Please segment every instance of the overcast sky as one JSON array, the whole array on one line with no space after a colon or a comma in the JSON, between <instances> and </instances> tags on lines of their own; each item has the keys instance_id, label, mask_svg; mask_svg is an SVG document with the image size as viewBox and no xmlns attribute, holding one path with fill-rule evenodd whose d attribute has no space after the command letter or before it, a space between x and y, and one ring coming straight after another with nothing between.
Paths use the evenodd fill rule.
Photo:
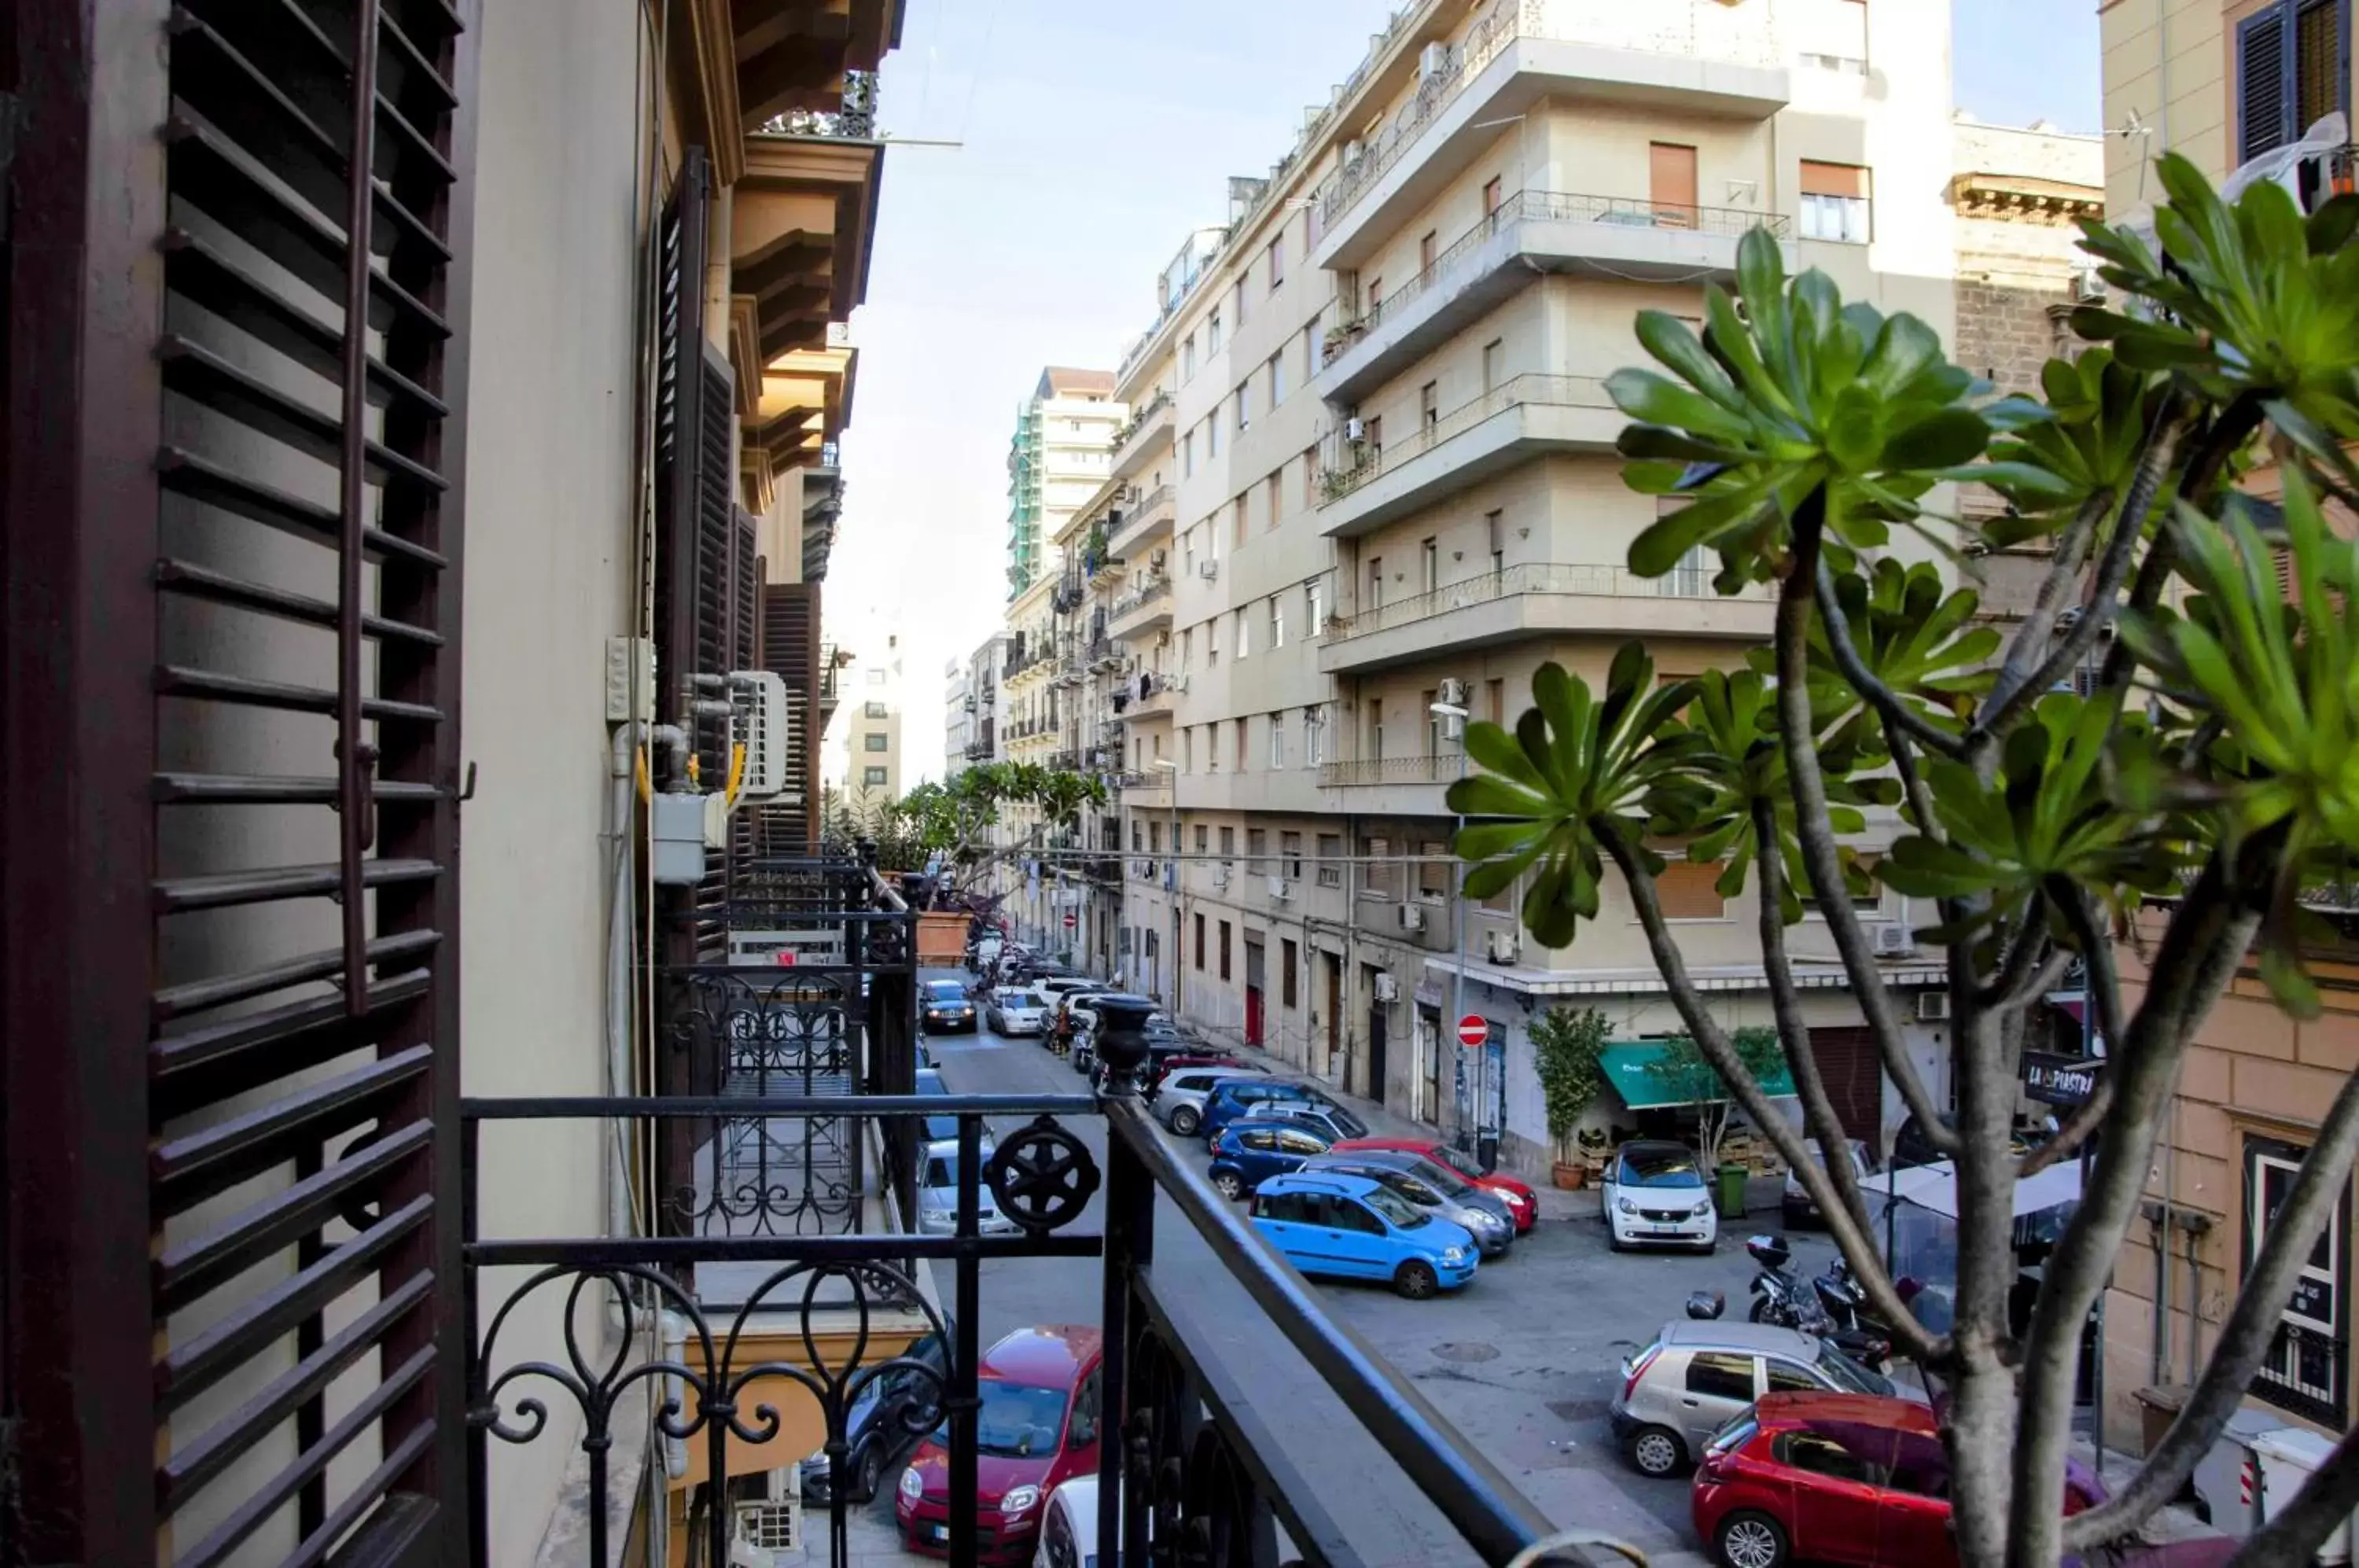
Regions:
<instances>
[{"instance_id":1,"label":"overcast sky","mask_svg":"<svg viewBox=\"0 0 2359 1568\"><path fill-rule=\"evenodd\" d=\"M1291 144L1303 114L1356 64L1397 0L908 0L903 48L884 65L878 119L889 137L956 141L960 147L899 147L887 151L867 302L851 322L860 355L852 422L842 446L847 503L824 593L828 636L856 648L897 629L907 654L903 754L909 783L941 768L943 667L991 634L1005 604L1006 451L1016 409L1047 363L1113 368L1124 345L1152 320L1154 278L1190 229L1220 219L1229 174L1261 174ZM1956 103L1985 121L2098 129L2099 58L2094 0L1954 0Z\"/></svg>"}]
</instances>

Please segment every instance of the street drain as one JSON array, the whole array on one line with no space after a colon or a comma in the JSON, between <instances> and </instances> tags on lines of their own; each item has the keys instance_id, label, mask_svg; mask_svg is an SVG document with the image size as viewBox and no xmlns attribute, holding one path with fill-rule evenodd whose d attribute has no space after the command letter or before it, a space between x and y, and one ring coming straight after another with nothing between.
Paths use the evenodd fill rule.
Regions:
<instances>
[{"instance_id":1,"label":"street drain","mask_svg":"<svg viewBox=\"0 0 2359 1568\"><path fill-rule=\"evenodd\" d=\"M1496 1347L1487 1343L1474 1342L1448 1342L1432 1346L1431 1354L1441 1360L1465 1364L1484 1363L1496 1359L1500 1354Z\"/></svg>"}]
</instances>

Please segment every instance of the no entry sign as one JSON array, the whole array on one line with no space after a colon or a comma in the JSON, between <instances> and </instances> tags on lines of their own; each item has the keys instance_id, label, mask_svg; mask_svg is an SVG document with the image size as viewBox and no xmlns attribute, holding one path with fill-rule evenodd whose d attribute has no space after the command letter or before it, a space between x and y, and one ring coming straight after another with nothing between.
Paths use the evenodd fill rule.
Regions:
<instances>
[{"instance_id":1,"label":"no entry sign","mask_svg":"<svg viewBox=\"0 0 2359 1568\"><path fill-rule=\"evenodd\" d=\"M1489 1029L1487 1020L1476 1015L1467 1015L1458 1021L1457 1033L1460 1043L1467 1049L1478 1049L1485 1043Z\"/></svg>"}]
</instances>

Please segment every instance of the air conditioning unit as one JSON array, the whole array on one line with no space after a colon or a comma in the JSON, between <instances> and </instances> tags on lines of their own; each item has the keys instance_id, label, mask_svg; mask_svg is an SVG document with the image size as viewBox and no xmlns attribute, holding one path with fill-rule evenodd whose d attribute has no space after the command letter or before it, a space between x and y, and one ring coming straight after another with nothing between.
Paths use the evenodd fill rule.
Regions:
<instances>
[{"instance_id":1,"label":"air conditioning unit","mask_svg":"<svg viewBox=\"0 0 2359 1568\"><path fill-rule=\"evenodd\" d=\"M1950 1009L1951 997L1947 990L1930 990L1918 993L1915 1003L1915 1011L1918 1021L1929 1023L1947 1021L1951 1016Z\"/></svg>"},{"instance_id":2,"label":"air conditioning unit","mask_svg":"<svg viewBox=\"0 0 2359 1568\"><path fill-rule=\"evenodd\" d=\"M1468 700L1469 691L1466 681L1452 678L1445 678L1439 684L1439 698L1441 702L1455 706L1464 706Z\"/></svg>"},{"instance_id":3,"label":"air conditioning unit","mask_svg":"<svg viewBox=\"0 0 2359 1568\"><path fill-rule=\"evenodd\" d=\"M2083 269L2073 274L2069 295L2075 304L2093 304L2104 302L2109 296L2105 281L2093 269Z\"/></svg>"},{"instance_id":4,"label":"air conditioning unit","mask_svg":"<svg viewBox=\"0 0 2359 1568\"><path fill-rule=\"evenodd\" d=\"M1404 903L1397 909L1400 930L1409 932L1422 931L1426 926L1426 910L1415 903Z\"/></svg>"},{"instance_id":5,"label":"air conditioning unit","mask_svg":"<svg viewBox=\"0 0 2359 1568\"><path fill-rule=\"evenodd\" d=\"M734 1504L731 1544L731 1563L763 1568L787 1559L799 1560L804 1549L799 1465L789 1465L766 1472L764 1497L739 1500Z\"/></svg>"},{"instance_id":6,"label":"air conditioning unit","mask_svg":"<svg viewBox=\"0 0 2359 1568\"><path fill-rule=\"evenodd\" d=\"M1149 561L1150 570L1159 571L1165 568L1168 558L1168 549L1157 549L1151 551Z\"/></svg>"},{"instance_id":7,"label":"air conditioning unit","mask_svg":"<svg viewBox=\"0 0 2359 1568\"><path fill-rule=\"evenodd\" d=\"M1357 138L1346 142L1342 150L1342 165L1347 169L1356 164L1362 158L1364 151L1364 144Z\"/></svg>"},{"instance_id":8,"label":"air conditioning unit","mask_svg":"<svg viewBox=\"0 0 2359 1568\"><path fill-rule=\"evenodd\" d=\"M745 765L739 783L738 802L773 800L785 792L793 781L790 769L793 727L788 692L781 677L768 670L734 671L729 679L740 694L732 714L732 741L745 747Z\"/></svg>"},{"instance_id":9,"label":"air conditioning unit","mask_svg":"<svg viewBox=\"0 0 2359 1568\"><path fill-rule=\"evenodd\" d=\"M1448 67L1450 54L1448 45L1440 40L1427 44L1419 55L1419 78L1422 81L1439 74Z\"/></svg>"},{"instance_id":10,"label":"air conditioning unit","mask_svg":"<svg viewBox=\"0 0 2359 1568\"><path fill-rule=\"evenodd\" d=\"M1285 902L1291 898L1291 885L1283 876L1272 875L1266 878L1268 898L1275 902Z\"/></svg>"},{"instance_id":11,"label":"air conditioning unit","mask_svg":"<svg viewBox=\"0 0 2359 1568\"><path fill-rule=\"evenodd\" d=\"M1485 935L1485 951L1488 961L1495 964L1506 965L1520 963L1522 940L1520 930L1491 930Z\"/></svg>"},{"instance_id":12,"label":"air conditioning unit","mask_svg":"<svg viewBox=\"0 0 2359 1568\"><path fill-rule=\"evenodd\" d=\"M1397 984L1390 972L1377 972L1374 978L1374 996L1379 1002L1391 1002L1397 998Z\"/></svg>"},{"instance_id":13,"label":"air conditioning unit","mask_svg":"<svg viewBox=\"0 0 2359 1568\"><path fill-rule=\"evenodd\" d=\"M1356 416L1347 419L1344 428L1345 438L1348 441L1358 442L1364 440L1365 434L1364 421Z\"/></svg>"},{"instance_id":14,"label":"air conditioning unit","mask_svg":"<svg viewBox=\"0 0 2359 1568\"><path fill-rule=\"evenodd\" d=\"M1190 677L1184 673L1169 676L1164 682L1165 690L1176 693L1184 693L1189 691Z\"/></svg>"},{"instance_id":15,"label":"air conditioning unit","mask_svg":"<svg viewBox=\"0 0 2359 1568\"><path fill-rule=\"evenodd\" d=\"M1904 956L1913 953L1915 945L1912 933L1906 925L1888 923L1875 927L1873 937L1874 953L1879 956Z\"/></svg>"},{"instance_id":16,"label":"air conditioning unit","mask_svg":"<svg viewBox=\"0 0 2359 1568\"><path fill-rule=\"evenodd\" d=\"M1218 561L1207 560L1198 563L1197 572L1200 578L1206 581L1215 580L1218 575Z\"/></svg>"}]
</instances>

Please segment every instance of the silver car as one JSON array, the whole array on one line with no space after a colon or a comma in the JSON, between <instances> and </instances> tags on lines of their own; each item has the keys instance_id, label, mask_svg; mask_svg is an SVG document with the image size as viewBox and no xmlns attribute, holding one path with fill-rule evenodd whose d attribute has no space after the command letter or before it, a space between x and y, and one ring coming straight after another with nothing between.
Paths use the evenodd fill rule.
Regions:
<instances>
[{"instance_id":1,"label":"silver car","mask_svg":"<svg viewBox=\"0 0 2359 1568\"><path fill-rule=\"evenodd\" d=\"M1623 1388L1608 1408L1611 1427L1632 1465L1648 1476L1670 1476L1690 1465L1714 1432L1767 1391L1825 1390L1893 1396L1897 1390L1889 1380L1865 1368L1824 1340L1772 1325L1676 1319L1665 1324L1657 1339L1623 1364Z\"/></svg>"},{"instance_id":2,"label":"silver car","mask_svg":"<svg viewBox=\"0 0 2359 1568\"><path fill-rule=\"evenodd\" d=\"M985 1009L986 1022L995 1032L1006 1037L1040 1035L1044 1030L1049 1014L1049 1005L1038 992L1027 987L1001 986L991 992Z\"/></svg>"},{"instance_id":3,"label":"silver car","mask_svg":"<svg viewBox=\"0 0 2359 1568\"><path fill-rule=\"evenodd\" d=\"M945 1236L956 1233L959 1201L959 1142L951 1138L928 1144L918 1182L919 1233ZM983 1236L1016 1235L1020 1227L998 1210L989 1184L978 1181L978 1231ZM987 1162L995 1149L987 1137L981 1149L982 1158Z\"/></svg>"},{"instance_id":4,"label":"silver car","mask_svg":"<svg viewBox=\"0 0 2359 1568\"><path fill-rule=\"evenodd\" d=\"M1214 1085L1230 1079L1251 1075L1234 1067L1206 1067L1180 1070L1167 1075L1152 1105L1153 1113L1171 1130L1181 1137L1192 1137L1201 1129L1205 1101Z\"/></svg>"}]
</instances>

